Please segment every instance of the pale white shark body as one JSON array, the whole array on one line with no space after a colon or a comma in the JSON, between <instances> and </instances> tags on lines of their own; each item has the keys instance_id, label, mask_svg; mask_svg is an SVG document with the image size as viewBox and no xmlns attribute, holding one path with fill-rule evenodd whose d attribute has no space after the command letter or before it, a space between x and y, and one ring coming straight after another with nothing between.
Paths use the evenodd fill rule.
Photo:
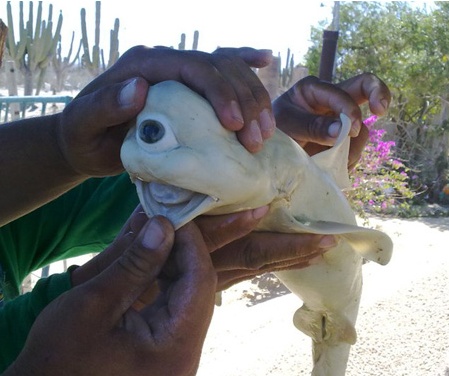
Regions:
<instances>
[{"instance_id":1,"label":"pale white shark body","mask_svg":"<svg viewBox=\"0 0 449 376\"><path fill-rule=\"evenodd\" d=\"M304 304L295 314L293 320L296 327L313 339L313 376L344 376L351 344L356 342L355 326L362 289L362 263L365 258L383 265L389 262L392 251L392 242L385 233L357 226L356 218L341 189L349 181L346 167L349 147L349 119L342 114L342 132L334 147L311 158L289 137L279 130L265 144L263 150L255 154L250 153L238 142L235 133L223 129L208 101L179 83L168 81L151 87L144 110L137 117L136 126L131 128L123 144L121 155L123 163L136 185L140 200L148 215L165 215L178 228L200 214L224 214L270 204L270 210L258 227L258 231L299 233L338 234L338 245L324 254L322 261L303 269L277 272L279 278Z\"/></svg>"}]
</instances>

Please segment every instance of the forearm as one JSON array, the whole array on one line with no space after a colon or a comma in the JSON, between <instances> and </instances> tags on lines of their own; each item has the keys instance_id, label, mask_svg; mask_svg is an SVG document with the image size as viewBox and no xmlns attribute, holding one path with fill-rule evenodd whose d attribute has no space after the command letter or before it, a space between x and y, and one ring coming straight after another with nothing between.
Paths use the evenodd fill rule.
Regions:
<instances>
[{"instance_id":1,"label":"forearm","mask_svg":"<svg viewBox=\"0 0 449 376\"><path fill-rule=\"evenodd\" d=\"M58 148L57 129L59 115L53 115L44 117L24 119L19 121L0 125L0 226L5 224L23 215L48 202L82 182L86 177L79 174L69 167Z\"/></svg>"}]
</instances>

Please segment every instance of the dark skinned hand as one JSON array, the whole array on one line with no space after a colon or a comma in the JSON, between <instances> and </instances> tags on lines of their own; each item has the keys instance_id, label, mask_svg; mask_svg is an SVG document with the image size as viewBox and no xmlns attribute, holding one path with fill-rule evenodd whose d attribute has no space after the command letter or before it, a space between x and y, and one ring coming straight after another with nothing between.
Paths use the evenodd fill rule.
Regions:
<instances>
[{"instance_id":1,"label":"dark skinned hand","mask_svg":"<svg viewBox=\"0 0 449 376\"><path fill-rule=\"evenodd\" d=\"M338 117L342 112L351 119L352 125L350 136L352 137L348 164L350 170L354 167L359 159L368 139L368 129L363 125L362 112L360 106L366 103L373 114L380 116L385 115L391 101L391 94L386 84L373 74L364 73L335 85L327 82L322 81L315 77L309 76L299 81L286 92L273 101L273 108L278 128L284 131L294 139L312 156L334 144L339 132L341 124Z\"/></svg>"},{"instance_id":2,"label":"dark skinned hand","mask_svg":"<svg viewBox=\"0 0 449 376\"><path fill-rule=\"evenodd\" d=\"M207 248L197 227L191 222L175 233L169 221L161 216L140 221L139 231L135 233L123 231L109 250L120 250L109 265L98 263L94 260L88 265L99 268L89 278L82 281L75 276L75 287L57 298L42 311L33 325L24 348L18 358L4 374L25 376L98 375L142 376L153 375L196 375L202 347L213 312L216 286L216 277ZM139 298L156 280L161 288L157 299L136 309L135 305Z\"/></svg>"}]
</instances>

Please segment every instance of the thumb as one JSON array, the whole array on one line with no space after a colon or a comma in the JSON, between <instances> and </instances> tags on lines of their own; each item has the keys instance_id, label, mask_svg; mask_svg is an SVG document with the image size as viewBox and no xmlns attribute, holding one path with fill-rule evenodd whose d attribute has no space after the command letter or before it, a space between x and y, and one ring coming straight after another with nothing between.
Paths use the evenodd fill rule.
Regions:
<instances>
[{"instance_id":1,"label":"thumb","mask_svg":"<svg viewBox=\"0 0 449 376\"><path fill-rule=\"evenodd\" d=\"M174 228L165 217L152 217L143 227L134 241L117 260L89 283L95 285L90 287L98 291L96 295L100 297L97 308L98 315L108 314L104 317L110 317L113 322L117 321L131 306L138 298L155 280L166 261L174 243Z\"/></svg>"}]
</instances>

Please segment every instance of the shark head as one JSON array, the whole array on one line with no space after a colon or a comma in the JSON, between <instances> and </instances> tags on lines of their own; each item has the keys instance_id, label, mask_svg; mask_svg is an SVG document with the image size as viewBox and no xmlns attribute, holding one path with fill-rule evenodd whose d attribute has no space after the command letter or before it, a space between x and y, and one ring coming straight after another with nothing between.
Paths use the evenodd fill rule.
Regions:
<instances>
[{"instance_id":1,"label":"shark head","mask_svg":"<svg viewBox=\"0 0 449 376\"><path fill-rule=\"evenodd\" d=\"M239 142L235 133L223 128L210 104L202 97L185 86L175 81L166 81L150 87L145 106L128 132L121 149L122 162L136 186L141 204L148 215L162 214L171 220L176 229L197 216L215 209L227 212L243 210L248 208L245 203L257 201L261 205L266 204L260 194L270 186L270 179L255 156L248 152Z\"/></svg>"}]
</instances>

